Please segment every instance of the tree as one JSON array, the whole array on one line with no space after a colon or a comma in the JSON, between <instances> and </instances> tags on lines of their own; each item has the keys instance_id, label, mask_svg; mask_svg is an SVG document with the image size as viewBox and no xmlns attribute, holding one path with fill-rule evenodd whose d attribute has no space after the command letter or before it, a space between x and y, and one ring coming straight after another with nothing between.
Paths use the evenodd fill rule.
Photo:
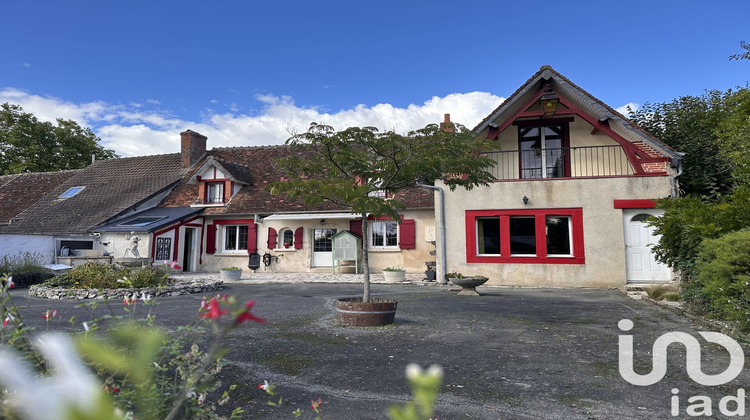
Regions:
<instances>
[{"instance_id":1,"label":"tree","mask_svg":"<svg viewBox=\"0 0 750 420\"><path fill-rule=\"evenodd\" d=\"M388 216L400 223L398 211L405 206L397 200L374 193L384 190L391 194L412 186L418 181L431 182L442 177L452 191L459 186L469 189L481 185L486 185L495 178L487 170L495 163L491 158L479 155L486 141L476 139L473 132L460 125L439 126L432 124L403 136L392 131L380 132L372 127L352 127L338 132L329 126L312 123L307 132L292 136L286 143L299 153L281 160L276 164L289 178L267 186L273 194L285 194L290 198L300 197L308 205L314 206L327 201L343 206L362 217L364 285L363 302L370 302L370 278L368 263L367 216Z\"/></svg>"},{"instance_id":2,"label":"tree","mask_svg":"<svg viewBox=\"0 0 750 420\"><path fill-rule=\"evenodd\" d=\"M718 128L723 116L723 104L728 94L717 91L708 91L701 96L684 96L670 102L653 104L647 103L641 108L635 111L630 111L629 118L638 125L678 151L685 153L683 164L684 172L680 178L680 186L685 194L700 196L706 198L715 198L731 190L732 182L729 164L724 155L720 153L721 139L718 134Z\"/></svg>"},{"instance_id":3,"label":"tree","mask_svg":"<svg viewBox=\"0 0 750 420\"><path fill-rule=\"evenodd\" d=\"M744 52L730 55L729 59L732 60L743 60L747 59L750 60L750 44L744 41L740 41L740 47L745 50Z\"/></svg>"},{"instance_id":4,"label":"tree","mask_svg":"<svg viewBox=\"0 0 750 420\"><path fill-rule=\"evenodd\" d=\"M84 128L74 121L70 120L57 119L57 124L40 121L32 114L24 112L20 106L4 102L0 107L0 175L28 172L40 172L82 168L90 164L92 154L98 159L109 159L116 156L113 150L103 148L98 144L100 140L89 128Z\"/></svg>"},{"instance_id":5,"label":"tree","mask_svg":"<svg viewBox=\"0 0 750 420\"><path fill-rule=\"evenodd\" d=\"M747 185L750 181L750 144L750 89L744 88L727 94L723 102L723 117L719 123L717 133L722 140L720 144L720 150L730 169L735 185Z\"/></svg>"}]
</instances>

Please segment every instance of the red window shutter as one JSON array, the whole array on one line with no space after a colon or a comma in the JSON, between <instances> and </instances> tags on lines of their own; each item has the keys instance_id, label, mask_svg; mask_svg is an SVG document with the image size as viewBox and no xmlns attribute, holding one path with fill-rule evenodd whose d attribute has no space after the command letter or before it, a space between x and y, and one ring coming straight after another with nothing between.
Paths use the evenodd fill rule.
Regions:
<instances>
[{"instance_id":1,"label":"red window shutter","mask_svg":"<svg viewBox=\"0 0 750 420\"><path fill-rule=\"evenodd\" d=\"M297 249L302 249L303 247L303 236L304 228L300 227L295 230L294 237L294 248Z\"/></svg>"},{"instance_id":2,"label":"red window shutter","mask_svg":"<svg viewBox=\"0 0 750 420\"><path fill-rule=\"evenodd\" d=\"M416 249L415 220L411 219L404 219L400 225L399 230L400 230L399 234L400 244L399 242L400 249Z\"/></svg>"},{"instance_id":3,"label":"red window shutter","mask_svg":"<svg viewBox=\"0 0 750 420\"><path fill-rule=\"evenodd\" d=\"M216 234L216 227L213 223L206 226L206 254L214 254L216 246L215 242Z\"/></svg>"},{"instance_id":4,"label":"red window shutter","mask_svg":"<svg viewBox=\"0 0 750 420\"><path fill-rule=\"evenodd\" d=\"M269 227L268 230L268 248L271 249L275 249L277 245L277 231L273 228Z\"/></svg>"},{"instance_id":5,"label":"red window shutter","mask_svg":"<svg viewBox=\"0 0 750 420\"><path fill-rule=\"evenodd\" d=\"M360 219L350 220L350 231L355 234L361 237L362 235L362 220Z\"/></svg>"},{"instance_id":6,"label":"red window shutter","mask_svg":"<svg viewBox=\"0 0 750 420\"><path fill-rule=\"evenodd\" d=\"M257 252L257 226L254 222L248 225L248 250L247 250L249 254Z\"/></svg>"}]
</instances>

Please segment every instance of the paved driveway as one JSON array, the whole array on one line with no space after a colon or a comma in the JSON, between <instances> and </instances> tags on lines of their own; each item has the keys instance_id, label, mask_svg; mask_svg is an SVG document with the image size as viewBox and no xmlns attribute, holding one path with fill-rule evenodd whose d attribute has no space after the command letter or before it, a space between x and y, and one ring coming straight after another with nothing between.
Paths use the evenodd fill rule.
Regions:
<instances>
[{"instance_id":1,"label":"paved driveway","mask_svg":"<svg viewBox=\"0 0 750 420\"><path fill-rule=\"evenodd\" d=\"M361 295L361 284L229 284L225 291L242 299L256 299L254 313L267 319L268 324L249 324L233 332L226 344L233 350L227 357L231 365L224 370L225 382L241 384L230 406L243 405L249 418L269 419L292 418L291 411L298 407L307 409L311 399L323 399L323 419L385 419L388 406L406 401L410 394L403 372L409 362L441 365L445 371L444 384L436 407L439 419L670 419L672 389L678 389L680 418L688 418L688 398L698 395L710 397L715 418L719 418L719 399L736 393L748 380L747 368L736 380L718 387L706 387L693 382L686 374L684 351L679 345L670 347L667 377L648 387L634 386L623 380L618 371L618 335L625 334L616 327L620 319L632 319L637 373L648 373L651 368L650 348L657 337L672 330L694 334L705 329L674 313L647 302L633 300L616 290L495 288L479 288L483 297L458 296L441 286L374 284L373 295L399 300L395 326L372 328L347 328L335 324L335 298ZM193 319L202 296L192 295L163 298L156 309L157 323L172 329ZM58 309L65 317L76 314L81 322L88 316L70 302L27 298L23 289L12 292L30 322L41 322L40 313L49 308ZM730 357L719 346L703 348L703 370L707 373L723 372ZM286 402L280 409L265 405L269 398L256 388L264 379L275 385Z\"/></svg>"}]
</instances>

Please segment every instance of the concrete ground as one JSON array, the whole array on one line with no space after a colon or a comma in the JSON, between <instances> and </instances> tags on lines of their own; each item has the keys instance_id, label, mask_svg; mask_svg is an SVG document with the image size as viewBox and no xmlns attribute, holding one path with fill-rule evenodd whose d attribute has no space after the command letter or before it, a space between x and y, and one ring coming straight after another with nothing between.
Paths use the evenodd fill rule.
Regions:
<instances>
[{"instance_id":1,"label":"concrete ground","mask_svg":"<svg viewBox=\"0 0 750 420\"><path fill-rule=\"evenodd\" d=\"M707 329L678 314L647 301L637 301L616 290L500 288L480 287L480 297L458 296L447 287L413 279L412 284L373 284L373 296L395 298L399 302L394 326L366 328L343 327L336 323L335 299L362 295L361 276L349 275L333 276L325 275L271 276L246 274L240 282L226 285L225 292L244 300L257 300L253 312L269 321L265 324L246 324L234 331L225 343L232 351L226 357L230 364L222 371L223 382L240 384L229 405L244 407L248 419L293 418L291 411L298 407L307 412L302 418L314 418L309 408L310 400L322 398L323 419L386 419L388 406L406 402L411 394L403 372L409 362L441 365L446 375L436 408L438 419L656 419L691 418L688 399L698 395L710 397L714 418L723 418L719 413L721 398L736 394L750 379L746 368L738 378L724 386L706 387L693 382L685 372L685 353L679 345L670 346L667 375L655 385L640 387L626 382L618 373L618 335L631 333L635 339L635 371L644 374L651 370L651 346L659 335L673 331L689 332L705 344L696 332ZM202 295L163 297L155 310L157 324L173 330L195 318ZM72 301L51 301L27 297L25 290L13 290L13 297L28 322L42 325L41 312L55 308L66 318L74 314L82 322L89 316ZM721 347L703 346L703 372L718 373L727 368L729 357ZM270 398L256 387L265 380L274 385L285 403L279 408L266 405ZM628 333L618 330L617 322L622 319L631 319L636 326ZM678 416L671 416L673 389L677 389ZM65 321L54 329L70 329Z\"/></svg>"}]
</instances>

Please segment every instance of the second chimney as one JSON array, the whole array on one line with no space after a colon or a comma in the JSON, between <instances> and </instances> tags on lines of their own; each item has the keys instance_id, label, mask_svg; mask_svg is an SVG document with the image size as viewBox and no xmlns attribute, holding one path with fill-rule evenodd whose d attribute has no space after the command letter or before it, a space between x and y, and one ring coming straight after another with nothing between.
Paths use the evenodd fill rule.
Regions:
<instances>
[{"instance_id":1,"label":"second chimney","mask_svg":"<svg viewBox=\"0 0 750 420\"><path fill-rule=\"evenodd\" d=\"M188 169L194 165L206 152L206 145L207 137L198 133L188 129L180 134L181 138L181 165L183 169Z\"/></svg>"}]
</instances>

